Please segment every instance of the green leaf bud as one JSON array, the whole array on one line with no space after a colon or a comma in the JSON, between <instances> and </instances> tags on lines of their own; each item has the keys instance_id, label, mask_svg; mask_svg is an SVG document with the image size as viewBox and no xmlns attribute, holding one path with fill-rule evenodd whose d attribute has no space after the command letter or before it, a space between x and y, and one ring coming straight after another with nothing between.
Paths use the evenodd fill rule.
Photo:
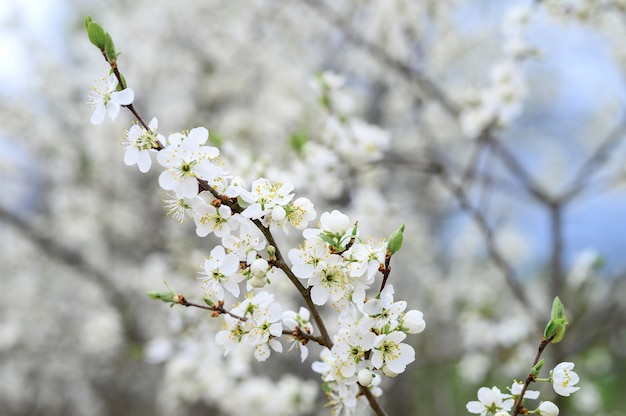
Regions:
<instances>
[{"instance_id":1,"label":"green leaf bud","mask_svg":"<svg viewBox=\"0 0 626 416\"><path fill-rule=\"evenodd\" d=\"M171 292L167 291L150 291L146 293L151 299L158 300L169 303L174 302L174 298L175 294Z\"/></svg>"},{"instance_id":2,"label":"green leaf bud","mask_svg":"<svg viewBox=\"0 0 626 416\"><path fill-rule=\"evenodd\" d=\"M165 280L164 283L169 291L150 291L146 293L151 299L160 300L169 303L178 302L178 296L176 293L169 285Z\"/></svg>"},{"instance_id":3,"label":"green leaf bud","mask_svg":"<svg viewBox=\"0 0 626 416\"><path fill-rule=\"evenodd\" d=\"M561 299L557 296L556 296L553 302L551 314L551 319L556 319L563 318L564 316L564 306L560 300Z\"/></svg>"},{"instance_id":4,"label":"green leaf bud","mask_svg":"<svg viewBox=\"0 0 626 416\"><path fill-rule=\"evenodd\" d=\"M92 21L92 20L91 16L86 16L84 20L85 30L89 29L88 28L88 26Z\"/></svg>"},{"instance_id":5,"label":"green leaf bud","mask_svg":"<svg viewBox=\"0 0 626 416\"><path fill-rule=\"evenodd\" d=\"M203 297L203 301L209 306L212 307L214 306L214 302L209 298L207 297Z\"/></svg>"},{"instance_id":6,"label":"green leaf bud","mask_svg":"<svg viewBox=\"0 0 626 416\"><path fill-rule=\"evenodd\" d=\"M405 225L403 224L391 234L388 240L387 246L387 250L393 254L400 250L403 242L403 233L405 229Z\"/></svg>"},{"instance_id":7,"label":"green leaf bud","mask_svg":"<svg viewBox=\"0 0 626 416\"><path fill-rule=\"evenodd\" d=\"M543 365L545 360L543 359L541 359L531 370L530 374L535 377L537 377L538 376Z\"/></svg>"},{"instance_id":8,"label":"green leaf bud","mask_svg":"<svg viewBox=\"0 0 626 416\"><path fill-rule=\"evenodd\" d=\"M548 323L544 331L544 337L547 339L551 339L551 342L555 344L561 341L565 333L568 322L566 318L562 317L563 318L551 319Z\"/></svg>"},{"instance_id":9,"label":"green leaf bud","mask_svg":"<svg viewBox=\"0 0 626 416\"><path fill-rule=\"evenodd\" d=\"M86 26L88 37L92 44L94 45L102 51L105 50L106 40L106 33L102 27L97 23L91 20Z\"/></svg>"},{"instance_id":10,"label":"green leaf bud","mask_svg":"<svg viewBox=\"0 0 626 416\"><path fill-rule=\"evenodd\" d=\"M115 62L116 59L118 55L115 49L114 43L109 33L107 33L109 32L105 33L105 50L108 61L111 63Z\"/></svg>"}]
</instances>

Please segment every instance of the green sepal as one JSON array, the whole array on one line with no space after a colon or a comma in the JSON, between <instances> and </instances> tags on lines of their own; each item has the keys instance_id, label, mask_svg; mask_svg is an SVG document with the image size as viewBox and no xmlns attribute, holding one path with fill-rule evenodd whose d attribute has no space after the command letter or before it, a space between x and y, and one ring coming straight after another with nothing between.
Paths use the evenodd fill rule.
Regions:
<instances>
[{"instance_id":1,"label":"green sepal","mask_svg":"<svg viewBox=\"0 0 626 416\"><path fill-rule=\"evenodd\" d=\"M97 23L91 20L86 26L88 37L92 44L94 45L102 51L105 50L106 40L106 33L102 27Z\"/></svg>"},{"instance_id":2,"label":"green sepal","mask_svg":"<svg viewBox=\"0 0 626 416\"><path fill-rule=\"evenodd\" d=\"M543 359L541 359L531 370L530 374L535 377L537 377L538 376L543 365L545 360Z\"/></svg>"},{"instance_id":3,"label":"green sepal","mask_svg":"<svg viewBox=\"0 0 626 416\"><path fill-rule=\"evenodd\" d=\"M297 133L293 133L290 137L290 143L291 147L299 154L302 154L305 145L308 141L308 137L306 133L302 132L295 132Z\"/></svg>"},{"instance_id":4,"label":"green sepal","mask_svg":"<svg viewBox=\"0 0 626 416\"><path fill-rule=\"evenodd\" d=\"M393 254L400 250L403 242L403 233L405 229L405 225L403 224L391 234L388 240L387 246L387 250Z\"/></svg>"}]
</instances>

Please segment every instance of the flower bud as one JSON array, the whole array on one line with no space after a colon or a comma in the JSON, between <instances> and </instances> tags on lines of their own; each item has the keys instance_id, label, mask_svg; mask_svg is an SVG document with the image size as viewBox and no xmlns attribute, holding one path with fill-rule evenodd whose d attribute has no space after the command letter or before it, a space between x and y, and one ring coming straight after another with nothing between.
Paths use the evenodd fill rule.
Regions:
<instances>
[{"instance_id":1,"label":"flower bud","mask_svg":"<svg viewBox=\"0 0 626 416\"><path fill-rule=\"evenodd\" d=\"M368 369L361 369L358 373L358 381L360 385L365 387L369 386L372 382L373 378L371 371Z\"/></svg>"},{"instance_id":2,"label":"flower bud","mask_svg":"<svg viewBox=\"0 0 626 416\"><path fill-rule=\"evenodd\" d=\"M264 287L267 283L267 279L264 274L263 276L253 276L249 281L250 285L254 288L260 288Z\"/></svg>"},{"instance_id":3,"label":"flower bud","mask_svg":"<svg viewBox=\"0 0 626 416\"><path fill-rule=\"evenodd\" d=\"M410 310L405 314L401 321L401 330L409 334L417 334L422 332L425 328L426 324L423 318L423 313L418 310Z\"/></svg>"},{"instance_id":4,"label":"flower bud","mask_svg":"<svg viewBox=\"0 0 626 416\"><path fill-rule=\"evenodd\" d=\"M545 402L541 402L541 403L537 409L537 414L543 416L558 416L559 414L559 408L553 403L549 401L543 401Z\"/></svg>"},{"instance_id":5,"label":"flower bud","mask_svg":"<svg viewBox=\"0 0 626 416\"><path fill-rule=\"evenodd\" d=\"M285 211L284 207L278 205L274 207L273 207L271 211L271 216L273 221L278 222L279 222L285 219L286 215L286 211Z\"/></svg>"},{"instance_id":6,"label":"flower bud","mask_svg":"<svg viewBox=\"0 0 626 416\"><path fill-rule=\"evenodd\" d=\"M251 274L255 277L261 277L265 278L266 275L269 267L268 261L262 258L258 258L253 261L253 262L250 267Z\"/></svg>"},{"instance_id":7,"label":"flower bud","mask_svg":"<svg viewBox=\"0 0 626 416\"><path fill-rule=\"evenodd\" d=\"M391 370L390 370L388 365L386 365L382 368L382 372L388 377L393 378L399 375L396 373Z\"/></svg>"}]
</instances>

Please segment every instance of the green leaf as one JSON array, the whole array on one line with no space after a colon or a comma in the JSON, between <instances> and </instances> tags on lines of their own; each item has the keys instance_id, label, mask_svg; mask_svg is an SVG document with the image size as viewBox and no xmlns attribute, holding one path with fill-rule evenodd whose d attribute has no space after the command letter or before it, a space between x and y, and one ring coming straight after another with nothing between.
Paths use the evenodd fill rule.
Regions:
<instances>
[{"instance_id":1,"label":"green leaf","mask_svg":"<svg viewBox=\"0 0 626 416\"><path fill-rule=\"evenodd\" d=\"M146 294L152 299L156 300L160 300L167 303L173 303L176 295L175 291L172 289L166 281L163 281L168 290L166 291L150 291Z\"/></svg>"},{"instance_id":2,"label":"green leaf","mask_svg":"<svg viewBox=\"0 0 626 416\"><path fill-rule=\"evenodd\" d=\"M556 296L553 302L551 313L551 319L556 319L563 318L564 316L564 306L560 300L561 299L557 296Z\"/></svg>"},{"instance_id":3,"label":"green leaf","mask_svg":"<svg viewBox=\"0 0 626 416\"><path fill-rule=\"evenodd\" d=\"M308 137L306 133L302 132L295 132L297 133L293 133L290 137L290 144L293 149L299 154L302 154L305 145L308 141Z\"/></svg>"},{"instance_id":4,"label":"green leaf","mask_svg":"<svg viewBox=\"0 0 626 416\"><path fill-rule=\"evenodd\" d=\"M88 37L92 44L93 44L101 50L105 50L106 38L106 33L102 27L97 23L93 21L89 21L91 22L86 26Z\"/></svg>"},{"instance_id":5,"label":"green leaf","mask_svg":"<svg viewBox=\"0 0 626 416\"><path fill-rule=\"evenodd\" d=\"M156 300L160 300L168 303L173 302L173 296L175 295L168 291L148 291L147 294L150 298Z\"/></svg>"},{"instance_id":6,"label":"green leaf","mask_svg":"<svg viewBox=\"0 0 626 416\"><path fill-rule=\"evenodd\" d=\"M114 43L109 33L105 33L105 50L107 58L110 62L115 61L118 55L115 49Z\"/></svg>"},{"instance_id":7,"label":"green leaf","mask_svg":"<svg viewBox=\"0 0 626 416\"><path fill-rule=\"evenodd\" d=\"M213 130L210 130L209 135L209 142L214 145L214 146L219 147L224 143L224 141L223 137Z\"/></svg>"},{"instance_id":8,"label":"green leaf","mask_svg":"<svg viewBox=\"0 0 626 416\"><path fill-rule=\"evenodd\" d=\"M90 16L86 16L84 20L85 30L89 29L88 28L88 25L92 22L92 18Z\"/></svg>"}]
</instances>

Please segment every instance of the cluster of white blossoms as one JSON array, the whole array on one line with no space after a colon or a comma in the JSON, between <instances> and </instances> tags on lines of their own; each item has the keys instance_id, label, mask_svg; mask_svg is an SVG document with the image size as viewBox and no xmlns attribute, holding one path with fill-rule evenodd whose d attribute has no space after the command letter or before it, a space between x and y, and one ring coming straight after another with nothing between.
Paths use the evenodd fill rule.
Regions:
<instances>
[{"instance_id":1,"label":"cluster of white blossoms","mask_svg":"<svg viewBox=\"0 0 626 416\"><path fill-rule=\"evenodd\" d=\"M524 383L515 381L508 389L510 393L503 393L495 386L491 388L481 387L478 391L478 401L471 401L467 403L466 407L469 412L483 416L510 416L516 401L522 393L524 389ZM550 378L546 379L537 379L534 381L542 381L551 382L554 390L558 394L562 396L568 396L581 388L575 386L579 380L579 376L573 370L574 364L570 362L562 362L555 367L550 373ZM551 401L542 401L534 411L527 412L543 416L558 416L559 412L559 408ZM523 399L528 399L537 400L541 392L525 389Z\"/></svg>"},{"instance_id":2,"label":"cluster of white blossoms","mask_svg":"<svg viewBox=\"0 0 626 416\"><path fill-rule=\"evenodd\" d=\"M307 282L313 302L317 305L323 305L330 301L338 313L337 331L333 338L333 348L323 350L321 354L322 361L314 362L313 369L322 375L326 391L337 415L342 411L350 415L365 398L359 394L359 385L370 388L375 396L383 393L378 386L381 380L381 373L389 377L394 377L405 371L406 366L415 360L415 351L409 344L403 343L407 334L418 334L426 328L423 314L417 310L404 311L408 304L404 301L394 301L393 285L388 284L374 298L368 299L365 292L374 282L375 275L385 260L386 244L361 241L358 237L358 229L346 215L336 210L321 215L319 229L308 229L303 232L305 239L303 247L289 251L289 258L293 264L294 275Z\"/></svg>"},{"instance_id":3,"label":"cluster of white blossoms","mask_svg":"<svg viewBox=\"0 0 626 416\"><path fill-rule=\"evenodd\" d=\"M345 89L346 80L342 75L327 71L320 74L311 81L311 86L324 111L318 130L319 134L306 140L300 150L301 159L297 160L293 169L297 176L301 177L302 182L313 184L314 190L322 190L324 197L330 199L339 197L344 189L343 184L336 178L349 177L349 171L362 169L364 164L379 161L390 147L391 139L389 132L358 117L354 114L356 106L353 97L348 94Z\"/></svg>"},{"instance_id":4,"label":"cluster of white blossoms","mask_svg":"<svg viewBox=\"0 0 626 416\"><path fill-rule=\"evenodd\" d=\"M525 60L538 54L537 50L526 42L526 33L532 16L530 6L526 5L511 9L504 17L502 28L503 35L502 40L503 57L491 67L488 84L479 91L472 90L467 92L462 104L462 110L459 116L459 124L464 135L468 138L475 138L482 130L491 125L504 127L520 115L523 109L523 102L527 94L527 89L523 65Z\"/></svg>"},{"instance_id":5,"label":"cluster of white blossoms","mask_svg":"<svg viewBox=\"0 0 626 416\"><path fill-rule=\"evenodd\" d=\"M156 132L158 122L155 117L149 124L135 124L124 134L125 164L138 166L140 172L149 172L154 154L161 171L157 183L171 196L165 203L168 214L178 221L193 219L198 237L213 235L221 240L204 260L198 278L204 291L203 300L215 316L223 315L223 327L215 336L216 343L223 346L227 354L242 345L253 349L257 361L265 361L273 351L283 352L281 339L291 344L288 350L299 348L302 362L308 357L307 343L312 340L322 345L321 360L313 363L313 369L322 375L325 389L336 413L352 414L366 399L361 389L369 389L373 398L383 394L380 385L383 376L396 377L415 359L415 351L405 340L407 334L418 334L426 328L423 313L417 310L407 310L407 301L395 301L393 285L387 283L390 256L400 247L397 239L393 250L390 241L363 240L356 224L340 211L325 212L321 215L318 228L306 228L317 216L314 206L307 198L295 198L292 183L274 183L264 178L256 179L248 186L242 178L230 174L220 160L218 149L207 144L209 131L202 127L164 137ZM302 306L298 311L286 310L267 289L274 279L289 279L314 309L317 332L310 321L312 311ZM115 97L128 97L127 90L117 91L117 84L110 80L109 88L90 100L98 103L92 122L98 122L106 110L115 119L121 105L130 106L133 99L121 101ZM368 137L372 142L361 149L372 152L367 160L377 159L380 146L389 138L361 121L343 126L339 121L334 133ZM289 267L282 259L272 233L278 230L288 233L290 227L303 231L304 241L301 247L288 251ZM336 314L336 334L315 335L324 325L317 308L330 302ZM171 293L166 301L190 306L184 297ZM375 279L381 271L385 280L374 287ZM224 307L227 301L233 301L233 307Z\"/></svg>"}]
</instances>

